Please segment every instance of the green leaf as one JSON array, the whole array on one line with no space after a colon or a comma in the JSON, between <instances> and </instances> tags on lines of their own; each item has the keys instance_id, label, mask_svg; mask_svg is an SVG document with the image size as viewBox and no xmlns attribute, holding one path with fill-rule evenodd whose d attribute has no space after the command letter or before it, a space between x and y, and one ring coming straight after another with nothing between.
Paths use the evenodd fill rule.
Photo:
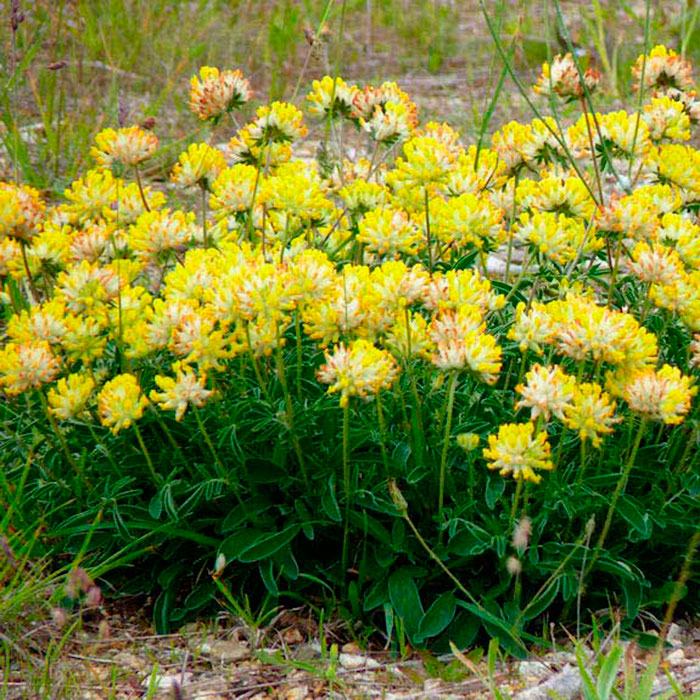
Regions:
<instances>
[{"instance_id":1,"label":"green leaf","mask_svg":"<svg viewBox=\"0 0 700 700\"><path fill-rule=\"evenodd\" d=\"M606 656L601 668L596 684L596 689L598 696L602 700L607 700L610 696L614 684L616 679L619 667L623 654L623 649L621 645L616 643L611 650Z\"/></svg>"},{"instance_id":2,"label":"green leaf","mask_svg":"<svg viewBox=\"0 0 700 700\"><path fill-rule=\"evenodd\" d=\"M168 634L170 627L170 614L174 600L174 592L169 588L162 591L156 600L153 610L153 616L157 634Z\"/></svg>"},{"instance_id":3,"label":"green leaf","mask_svg":"<svg viewBox=\"0 0 700 700\"><path fill-rule=\"evenodd\" d=\"M210 579L197 585L187 597L184 602L184 606L187 610L194 611L206 605L212 600L213 600L218 589L216 585Z\"/></svg>"},{"instance_id":4,"label":"green leaf","mask_svg":"<svg viewBox=\"0 0 700 700\"><path fill-rule=\"evenodd\" d=\"M524 644L517 634L511 628L510 624L496 615L488 611L483 607L458 599L457 604L466 609L481 619L484 626L491 637L497 637L502 645L511 653L518 658L525 658L527 652Z\"/></svg>"},{"instance_id":5,"label":"green leaf","mask_svg":"<svg viewBox=\"0 0 700 700\"><path fill-rule=\"evenodd\" d=\"M402 568L391 574L388 583L389 597L395 613L403 622L406 633L411 641L415 640L423 612L422 605L418 589L410 572Z\"/></svg>"},{"instance_id":6,"label":"green leaf","mask_svg":"<svg viewBox=\"0 0 700 700\"><path fill-rule=\"evenodd\" d=\"M273 505L269 498L262 496L256 496L244 502L244 505L238 505L229 512L222 524L221 531L226 532L234 529L240 524L254 518L267 510Z\"/></svg>"},{"instance_id":7,"label":"green leaf","mask_svg":"<svg viewBox=\"0 0 700 700\"><path fill-rule=\"evenodd\" d=\"M299 577L299 567L292 550L291 546L286 546L280 551L273 555L273 560L288 579L295 580Z\"/></svg>"},{"instance_id":8,"label":"green leaf","mask_svg":"<svg viewBox=\"0 0 700 700\"><path fill-rule=\"evenodd\" d=\"M363 605L362 607L365 612L369 611L385 603L389 600L388 582L386 578L381 578L379 581L375 582L363 598Z\"/></svg>"},{"instance_id":9,"label":"green leaf","mask_svg":"<svg viewBox=\"0 0 700 700\"><path fill-rule=\"evenodd\" d=\"M324 491L321 500L322 507L327 516L332 520L339 523L342 519L335 493L335 478L333 474L329 477L327 488Z\"/></svg>"},{"instance_id":10,"label":"green leaf","mask_svg":"<svg viewBox=\"0 0 700 700\"><path fill-rule=\"evenodd\" d=\"M389 532L378 520L371 516L365 511L359 513L356 511L350 511L348 520L353 525L363 532L372 536L389 547L392 547L391 536Z\"/></svg>"},{"instance_id":11,"label":"green leaf","mask_svg":"<svg viewBox=\"0 0 700 700\"><path fill-rule=\"evenodd\" d=\"M246 462L249 479L252 483L259 484L279 483L287 479L288 475L285 471L276 464L268 460L257 459L253 459Z\"/></svg>"},{"instance_id":12,"label":"green leaf","mask_svg":"<svg viewBox=\"0 0 700 700\"><path fill-rule=\"evenodd\" d=\"M310 522L312 518L310 513L304 502L300 499L295 499L295 509L301 521L303 531L308 540L314 540L315 534L313 526Z\"/></svg>"},{"instance_id":13,"label":"green leaf","mask_svg":"<svg viewBox=\"0 0 700 700\"><path fill-rule=\"evenodd\" d=\"M148 508L148 512L151 517L155 520L159 520L162 513L163 506L162 501L162 494L159 492L153 496L149 504Z\"/></svg>"},{"instance_id":14,"label":"green leaf","mask_svg":"<svg viewBox=\"0 0 700 700\"><path fill-rule=\"evenodd\" d=\"M551 581L544 591L535 597L524 609L522 613L522 619L529 620L538 616L548 608L555 599L559 592L560 584L560 580L558 576L552 581Z\"/></svg>"},{"instance_id":15,"label":"green leaf","mask_svg":"<svg viewBox=\"0 0 700 700\"><path fill-rule=\"evenodd\" d=\"M642 513L640 508L630 496L621 496L617 505L617 511L627 522L633 529L627 537L632 541L638 541L647 539L652 535L653 525L648 513ZM635 538L634 534L638 535Z\"/></svg>"},{"instance_id":16,"label":"green leaf","mask_svg":"<svg viewBox=\"0 0 700 700\"><path fill-rule=\"evenodd\" d=\"M269 557L293 540L302 527L297 523L288 526L280 532L264 534L256 541L241 551L238 557L239 561L246 563L258 561Z\"/></svg>"},{"instance_id":17,"label":"green leaf","mask_svg":"<svg viewBox=\"0 0 700 700\"><path fill-rule=\"evenodd\" d=\"M258 566L261 577L266 588L270 594L276 597L280 594L274 576L274 562L270 559L266 561L260 561Z\"/></svg>"},{"instance_id":18,"label":"green leaf","mask_svg":"<svg viewBox=\"0 0 700 700\"><path fill-rule=\"evenodd\" d=\"M448 551L459 556L474 556L482 553L488 550L491 545L491 536L487 531L473 524L469 523L465 529L455 534L448 542Z\"/></svg>"},{"instance_id":19,"label":"green leaf","mask_svg":"<svg viewBox=\"0 0 700 700\"><path fill-rule=\"evenodd\" d=\"M224 554L227 560L230 561L237 559L239 555L260 538L262 531L256 528L248 528L235 533L224 540L219 547L218 553Z\"/></svg>"},{"instance_id":20,"label":"green leaf","mask_svg":"<svg viewBox=\"0 0 700 700\"><path fill-rule=\"evenodd\" d=\"M485 494L485 498L488 508L492 510L504 492L505 488L505 479L499 475L494 476L491 473L487 478Z\"/></svg>"},{"instance_id":21,"label":"green leaf","mask_svg":"<svg viewBox=\"0 0 700 700\"><path fill-rule=\"evenodd\" d=\"M418 636L422 639L424 639L438 635L451 623L455 615L456 607L456 600L452 592L448 592L435 599L421 619L418 628Z\"/></svg>"}]
</instances>

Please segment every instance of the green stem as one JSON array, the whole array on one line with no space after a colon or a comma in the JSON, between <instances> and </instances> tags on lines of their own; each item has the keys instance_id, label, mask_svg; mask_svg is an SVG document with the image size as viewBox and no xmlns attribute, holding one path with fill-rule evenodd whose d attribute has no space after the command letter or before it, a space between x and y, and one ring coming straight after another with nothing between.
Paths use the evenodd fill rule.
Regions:
<instances>
[{"instance_id":1,"label":"green stem","mask_svg":"<svg viewBox=\"0 0 700 700\"><path fill-rule=\"evenodd\" d=\"M27 277L33 304L37 304L39 301L39 296L30 270L26 250L26 244L24 240L20 238L20 247L22 256L23 264Z\"/></svg>"},{"instance_id":2,"label":"green stem","mask_svg":"<svg viewBox=\"0 0 700 700\"><path fill-rule=\"evenodd\" d=\"M581 439L580 448L580 467L579 474L577 480L577 487L581 487L586 466L586 443L585 439Z\"/></svg>"},{"instance_id":3,"label":"green stem","mask_svg":"<svg viewBox=\"0 0 700 700\"><path fill-rule=\"evenodd\" d=\"M440 468L439 483L438 510L438 520L442 525L443 516L444 492L446 472L447 458L450 442L450 435L452 423L452 417L457 379L457 373L453 371L450 375L447 388L447 395L445 428Z\"/></svg>"},{"instance_id":4,"label":"green stem","mask_svg":"<svg viewBox=\"0 0 700 700\"><path fill-rule=\"evenodd\" d=\"M200 184L201 197L202 209L202 218L203 240L204 246L208 248L209 242L208 238L207 221L207 195L206 188L204 184Z\"/></svg>"},{"instance_id":5,"label":"green stem","mask_svg":"<svg viewBox=\"0 0 700 700\"><path fill-rule=\"evenodd\" d=\"M349 526L350 502L350 480L349 457L349 401L346 396L343 408L343 477L345 497L345 506L344 529L342 551L342 574L343 582L345 582L347 572L348 554Z\"/></svg>"},{"instance_id":6,"label":"green stem","mask_svg":"<svg viewBox=\"0 0 700 700\"><path fill-rule=\"evenodd\" d=\"M390 474L388 454L386 446L386 424L381 401L381 392L377 392L376 396L378 420L380 428L380 445L386 478L390 478Z\"/></svg>"},{"instance_id":7,"label":"green stem","mask_svg":"<svg viewBox=\"0 0 700 700\"><path fill-rule=\"evenodd\" d=\"M302 380L303 365L302 354L302 334L300 312L298 308L294 313L295 323L296 345L296 382L297 394L300 405L303 405Z\"/></svg>"},{"instance_id":8,"label":"green stem","mask_svg":"<svg viewBox=\"0 0 700 700\"><path fill-rule=\"evenodd\" d=\"M75 460L68 447L67 443L63 434L60 430L56 420L49 408L47 400L43 391L38 391L43 410L47 417L54 433L58 439L65 456L68 462L74 470L76 475L85 486L90 487L90 485L86 480L82 470Z\"/></svg>"},{"instance_id":9,"label":"green stem","mask_svg":"<svg viewBox=\"0 0 700 700\"><path fill-rule=\"evenodd\" d=\"M516 514L522 492L523 486L523 479L519 477L516 481L516 488L509 518L509 531L510 533L513 529Z\"/></svg>"},{"instance_id":10,"label":"green stem","mask_svg":"<svg viewBox=\"0 0 700 700\"><path fill-rule=\"evenodd\" d=\"M161 479L155 470L150 454L144 441L140 430L137 423L135 421L133 425L140 446L155 484L159 486Z\"/></svg>"},{"instance_id":11,"label":"green stem","mask_svg":"<svg viewBox=\"0 0 700 700\"><path fill-rule=\"evenodd\" d=\"M596 562L608 534L619 498L624 488L634 463L646 426L646 418L642 418L634 443L632 447L626 464L620 478L617 483L610 505L608 509L604 525L590 561L584 573L584 579L591 570Z\"/></svg>"},{"instance_id":12,"label":"green stem","mask_svg":"<svg viewBox=\"0 0 700 700\"><path fill-rule=\"evenodd\" d=\"M591 151L591 155L600 199L600 206L604 205L604 199L601 176L596 155L594 141L588 114L585 95L582 95L580 100L584 118L587 128L587 132Z\"/></svg>"},{"instance_id":13,"label":"green stem","mask_svg":"<svg viewBox=\"0 0 700 700\"><path fill-rule=\"evenodd\" d=\"M151 211L151 210L146 198L142 184L139 170L138 165L134 164L134 170L136 182L138 187L142 202L147 213Z\"/></svg>"},{"instance_id":14,"label":"green stem","mask_svg":"<svg viewBox=\"0 0 700 700\"><path fill-rule=\"evenodd\" d=\"M433 269L433 255L430 225L429 202L429 195L427 186L424 186L424 201L426 224L425 231L426 229L426 238L428 250L429 273L432 275Z\"/></svg>"},{"instance_id":15,"label":"green stem","mask_svg":"<svg viewBox=\"0 0 700 700\"><path fill-rule=\"evenodd\" d=\"M307 491L310 492L310 484L300 443L295 430L294 421L294 414L291 396L286 378L284 363L282 353L282 346L278 327L276 354L277 369L280 383L283 390L285 401L287 421L291 436L293 448L297 457Z\"/></svg>"}]
</instances>

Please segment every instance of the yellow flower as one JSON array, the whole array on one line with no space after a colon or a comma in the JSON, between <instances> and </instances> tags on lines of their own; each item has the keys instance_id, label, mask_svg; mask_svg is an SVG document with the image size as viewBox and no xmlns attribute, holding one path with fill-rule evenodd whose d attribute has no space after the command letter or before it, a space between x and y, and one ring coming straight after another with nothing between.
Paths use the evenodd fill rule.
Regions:
<instances>
[{"instance_id":1,"label":"yellow flower","mask_svg":"<svg viewBox=\"0 0 700 700\"><path fill-rule=\"evenodd\" d=\"M64 193L66 198L71 204L63 205L62 209L68 216L70 223L84 223L88 220L96 220L102 218L105 210L111 209L113 204L116 205L118 185L122 182L117 180L109 170L89 170L84 177L74 181Z\"/></svg>"},{"instance_id":2,"label":"yellow flower","mask_svg":"<svg viewBox=\"0 0 700 700\"><path fill-rule=\"evenodd\" d=\"M135 258L146 261L157 261L161 254L169 252L194 241L201 237L201 228L195 224L195 213L189 212L175 211L171 213L169 209L143 213L129 229L128 244Z\"/></svg>"},{"instance_id":3,"label":"yellow flower","mask_svg":"<svg viewBox=\"0 0 700 700\"><path fill-rule=\"evenodd\" d=\"M264 178L258 175L256 168L251 165L237 164L230 168L224 169L213 182L211 188L212 192L210 203L215 216L219 219L227 217L249 209L253 204L253 197L257 181L259 190L256 194L256 203L262 202L260 189L264 182Z\"/></svg>"},{"instance_id":4,"label":"yellow flower","mask_svg":"<svg viewBox=\"0 0 700 700\"><path fill-rule=\"evenodd\" d=\"M215 67L204 66L200 70L199 75L192 76L190 80L190 94L189 109L201 120L217 120L225 113L239 108L252 98L252 93L249 83L239 70L232 71L228 70L220 71Z\"/></svg>"},{"instance_id":5,"label":"yellow flower","mask_svg":"<svg viewBox=\"0 0 700 700\"><path fill-rule=\"evenodd\" d=\"M524 397L514 405L516 409L527 407L531 408L531 419L535 421L541 414L546 422L552 414L560 419L564 419L564 411L571 402L574 395L575 379L564 373L558 365L546 367L537 363L526 375L526 383L517 385L514 390Z\"/></svg>"},{"instance_id":6,"label":"yellow flower","mask_svg":"<svg viewBox=\"0 0 700 700\"><path fill-rule=\"evenodd\" d=\"M546 431L541 431L534 436L534 425L530 422L523 424L504 424L499 427L498 435L490 435L488 439L489 447L483 450L483 457L489 461L488 468L499 471L502 476L512 475L514 479L539 483L542 477L534 472L537 470L552 470L554 466L550 459L551 451Z\"/></svg>"},{"instance_id":7,"label":"yellow flower","mask_svg":"<svg viewBox=\"0 0 700 700\"><path fill-rule=\"evenodd\" d=\"M648 419L672 425L681 423L690 409L692 397L697 393L697 387L693 386L693 377L682 376L679 369L666 364L659 371L651 368L635 372L622 387L622 394L630 409L641 414Z\"/></svg>"},{"instance_id":8,"label":"yellow flower","mask_svg":"<svg viewBox=\"0 0 700 700\"><path fill-rule=\"evenodd\" d=\"M367 340L359 339L347 344L336 345L332 354L325 353L326 363L319 368L317 376L319 382L330 385L328 393L340 392L340 406L347 406L350 398L354 395L369 401L379 390L391 388L399 373L399 368L393 357L386 351L377 348Z\"/></svg>"},{"instance_id":9,"label":"yellow flower","mask_svg":"<svg viewBox=\"0 0 700 700\"><path fill-rule=\"evenodd\" d=\"M32 389L38 389L44 384L51 382L60 371L59 361L54 355L48 342L34 340L23 344L7 343L0 351L0 386L7 395L16 395Z\"/></svg>"},{"instance_id":10,"label":"yellow flower","mask_svg":"<svg viewBox=\"0 0 700 700\"><path fill-rule=\"evenodd\" d=\"M665 96L658 98L652 98L650 104L644 106L643 118L649 130L649 135L652 141L657 142L666 139L672 141L686 141L690 139L690 119L684 110L683 103Z\"/></svg>"},{"instance_id":11,"label":"yellow flower","mask_svg":"<svg viewBox=\"0 0 700 700\"><path fill-rule=\"evenodd\" d=\"M479 307L483 311L493 311L503 308L505 301L505 297L496 293L493 289L489 280L482 278L478 270L464 269L466 270L451 270L444 274L439 272L433 274L426 288L423 302L428 309L435 312L446 309L451 309L455 310L462 305L471 305Z\"/></svg>"},{"instance_id":12,"label":"yellow flower","mask_svg":"<svg viewBox=\"0 0 700 700\"><path fill-rule=\"evenodd\" d=\"M456 442L461 449L468 453L473 451L478 448L480 441L479 435L472 433L461 433L457 435Z\"/></svg>"},{"instance_id":13,"label":"yellow flower","mask_svg":"<svg viewBox=\"0 0 700 700\"><path fill-rule=\"evenodd\" d=\"M308 130L303 123L303 114L297 107L289 103L280 102L276 101L269 105L261 105L257 110L255 120L246 127L251 139L258 145L289 142L306 136Z\"/></svg>"},{"instance_id":14,"label":"yellow flower","mask_svg":"<svg viewBox=\"0 0 700 700\"><path fill-rule=\"evenodd\" d=\"M28 311L23 309L19 315L15 314L9 320L7 326L7 335L12 341L22 344L36 340L45 341L53 345L59 342L65 330L64 318L66 314L65 306L60 300L52 299L32 308Z\"/></svg>"},{"instance_id":15,"label":"yellow flower","mask_svg":"<svg viewBox=\"0 0 700 700\"><path fill-rule=\"evenodd\" d=\"M171 410L176 410L176 420L181 421L188 406L202 407L206 402L216 392L206 389L206 374L202 374L199 378L188 366L181 366L176 363L176 378L156 374L155 381L161 392L154 390L150 391L150 399L164 411Z\"/></svg>"},{"instance_id":16,"label":"yellow flower","mask_svg":"<svg viewBox=\"0 0 700 700\"><path fill-rule=\"evenodd\" d=\"M385 186L375 183L371 183L359 178L358 178L343 187L338 191L338 195L349 210L356 213L364 213L373 209L382 207L386 203L388 191Z\"/></svg>"},{"instance_id":17,"label":"yellow flower","mask_svg":"<svg viewBox=\"0 0 700 700\"><path fill-rule=\"evenodd\" d=\"M92 147L90 153L100 166L109 168L116 164L126 167L133 167L151 157L158 148L158 139L152 132L145 130L138 126L116 129L108 128L98 133L95 138L96 146Z\"/></svg>"},{"instance_id":18,"label":"yellow flower","mask_svg":"<svg viewBox=\"0 0 700 700\"><path fill-rule=\"evenodd\" d=\"M422 232L404 210L380 206L367 212L360 222L358 228L358 240L367 245L368 250L374 252L380 256L398 257L400 254L415 255L422 237Z\"/></svg>"},{"instance_id":19,"label":"yellow flower","mask_svg":"<svg viewBox=\"0 0 700 700\"><path fill-rule=\"evenodd\" d=\"M581 220L571 218L563 214L557 214L545 211L541 212L536 211L532 214L525 212L520 215L519 220L514 227L515 237L519 240L529 244L547 258L561 265L576 259L578 255L599 249L604 245L603 241L596 238L595 234L588 229Z\"/></svg>"},{"instance_id":20,"label":"yellow flower","mask_svg":"<svg viewBox=\"0 0 700 700\"><path fill-rule=\"evenodd\" d=\"M458 251L470 244L480 249L485 247L492 248L505 239L506 234L503 227L502 212L486 198L468 192L445 200L439 197L430 200L430 218L431 234L448 246L453 247Z\"/></svg>"},{"instance_id":21,"label":"yellow flower","mask_svg":"<svg viewBox=\"0 0 700 700\"><path fill-rule=\"evenodd\" d=\"M516 317L515 322L508 332L507 338L518 342L521 353L531 350L538 354L542 354L542 346L550 343L554 337L555 329L554 322L545 305L535 301L531 305L529 310L524 302L519 302L516 308Z\"/></svg>"},{"instance_id":22,"label":"yellow flower","mask_svg":"<svg viewBox=\"0 0 700 700\"><path fill-rule=\"evenodd\" d=\"M69 420L82 415L85 411L86 406L95 386L93 379L86 374L74 373L58 380L56 387L49 390L48 397L49 409L54 416L61 420Z\"/></svg>"},{"instance_id":23,"label":"yellow flower","mask_svg":"<svg viewBox=\"0 0 700 700\"><path fill-rule=\"evenodd\" d=\"M0 182L0 238L6 236L28 242L38 233L42 225L46 207L37 190L29 186Z\"/></svg>"},{"instance_id":24,"label":"yellow flower","mask_svg":"<svg viewBox=\"0 0 700 700\"><path fill-rule=\"evenodd\" d=\"M636 277L645 282L661 284L670 284L684 272L683 263L679 254L671 248L663 245L656 244L652 246L644 242L639 242L632 251L632 260L624 264Z\"/></svg>"},{"instance_id":25,"label":"yellow flower","mask_svg":"<svg viewBox=\"0 0 700 700\"><path fill-rule=\"evenodd\" d=\"M334 117L336 116L350 118L353 107L354 100L359 91L356 85L348 85L341 77L324 76L321 81L314 80L312 84L313 90L306 97L308 111L313 117L320 118L327 117L330 111Z\"/></svg>"},{"instance_id":26,"label":"yellow flower","mask_svg":"<svg viewBox=\"0 0 700 700\"><path fill-rule=\"evenodd\" d=\"M537 83L533 88L536 93L544 95L556 94L564 98L579 98L583 96L586 90L593 92L597 86L601 74L591 68L580 73L572 54L568 53L564 56L558 55L554 57L552 64L544 63L542 67L542 72L538 79Z\"/></svg>"},{"instance_id":27,"label":"yellow flower","mask_svg":"<svg viewBox=\"0 0 700 700\"><path fill-rule=\"evenodd\" d=\"M189 145L186 151L179 155L178 161L171 174L171 181L184 187L199 185L208 190L210 185L226 167L226 163L223 152L204 143Z\"/></svg>"},{"instance_id":28,"label":"yellow flower","mask_svg":"<svg viewBox=\"0 0 700 700\"><path fill-rule=\"evenodd\" d=\"M118 375L106 383L97 396L99 414L102 425L109 427L113 434L117 434L122 429L128 428L137 420L142 417L144 408L149 404L148 399L142 394L137 378L132 374L127 373Z\"/></svg>"},{"instance_id":29,"label":"yellow flower","mask_svg":"<svg viewBox=\"0 0 700 700\"><path fill-rule=\"evenodd\" d=\"M691 63L678 54L662 45L656 45L647 56L639 56L635 64L632 68L632 74L637 82L634 89L639 89L643 72L644 87L652 90L653 94L662 93L670 88L674 88L684 91L693 87L692 68Z\"/></svg>"},{"instance_id":30,"label":"yellow flower","mask_svg":"<svg viewBox=\"0 0 700 700\"><path fill-rule=\"evenodd\" d=\"M362 128L375 141L389 145L409 138L416 124L415 113L410 106L402 103L387 102L383 107L375 106L373 113L367 118L361 118L360 123Z\"/></svg>"},{"instance_id":31,"label":"yellow flower","mask_svg":"<svg viewBox=\"0 0 700 700\"><path fill-rule=\"evenodd\" d=\"M408 323L405 314L399 314L395 322L388 330L382 342L393 354L403 358L420 358L427 361L435 351L435 345L428 332L428 324L423 316L415 312L409 312Z\"/></svg>"},{"instance_id":32,"label":"yellow flower","mask_svg":"<svg viewBox=\"0 0 700 700\"><path fill-rule=\"evenodd\" d=\"M403 144L403 157L397 158L395 170L387 174L387 181L390 185L422 188L429 184L442 182L446 177L449 171L456 166L456 158L447 147L435 138L426 136L417 136Z\"/></svg>"},{"instance_id":33,"label":"yellow flower","mask_svg":"<svg viewBox=\"0 0 700 700\"><path fill-rule=\"evenodd\" d=\"M569 429L578 431L581 440L590 439L594 447L598 447L601 442L601 435L613 433L612 425L622 420L615 416L616 403L610 400L610 396L596 383L585 383L576 385L572 402L565 409L565 424Z\"/></svg>"}]
</instances>

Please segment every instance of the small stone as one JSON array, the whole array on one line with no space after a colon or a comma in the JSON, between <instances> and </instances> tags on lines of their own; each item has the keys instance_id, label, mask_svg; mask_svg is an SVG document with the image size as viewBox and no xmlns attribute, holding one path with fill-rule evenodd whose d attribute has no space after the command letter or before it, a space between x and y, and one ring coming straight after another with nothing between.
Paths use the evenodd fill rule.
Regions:
<instances>
[{"instance_id":1,"label":"small stone","mask_svg":"<svg viewBox=\"0 0 700 700\"><path fill-rule=\"evenodd\" d=\"M672 647L677 648L683 646L682 631L681 627L675 623L671 623L668 629L666 640Z\"/></svg>"},{"instance_id":2,"label":"small stone","mask_svg":"<svg viewBox=\"0 0 700 700\"><path fill-rule=\"evenodd\" d=\"M132 653L125 651L121 651L115 655L113 659L116 665L123 668L134 671L143 671L147 666L147 662Z\"/></svg>"},{"instance_id":3,"label":"small stone","mask_svg":"<svg viewBox=\"0 0 700 700\"><path fill-rule=\"evenodd\" d=\"M222 662L230 662L243 660L250 656L250 648L245 644L237 641L221 640L213 640L202 643L201 652L217 658Z\"/></svg>"},{"instance_id":4,"label":"small stone","mask_svg":"<svg viewBox=\"0 0 700 700\"><path fill-rule=\"evenodd\" d=\"M359 646L354 642L348 642L341 647L341 651L346 653L353 654L361 654L361 650Z\"/></svg>"},{"instance_id":5,"label":"small stone","mask_svg":"<svg viewBox=\"0 0 700 700\"><path fill-rule=\"evenodd\" d=\"M347 669L352 670L363 668L371 669L372 668L378 668L382 665L376 660L366 656L356 654L340 653L338 659L342 666Z\"/></svg>"},{"instance_id":6,"label":"small stone","mask_svg":"<svg viewBox=\"0 0 700 700\"><path fill-rule=\"evenodd\" d=\"M539 661L521 661L518 666L518 672L521 677L526 678L538 679L547 677L552 674L550 668L545 664Z\"/></svg>"},{"instance_id":7,"label":"small stone","mask_svg":"<svg viewBox=\"0 0 700 700\"><path fill-rule=\"evenodd\" d=\"M522 691L515 695L515 700L551 700L552 697L558 697L567 700L571 700L581 694L583 685L581 677L577 668L567 664L561 671L539 685Z\"/></svg>"},{"instance_id":8,"label":"small stone","mask_svg":"<svg viewBox=\"0 0 700 700\"><path fill-rule=\"evenodd\" d=\"M291 645L296 645L302 643L305 639L297 627L287 628L283 633L283 638L286 644Z\"/></svg>"},{"instance_id":9,"label":"small stone","mask_svg":"<svg viewBox=\"0 0 700 700\"><path fill-rule=\"evenodd\" d=\"M310 661L321 657L321 653L320 648L318 648L313 644L300 644L293 652L294 659L300 661Z\"/></svg>"},{"instance_id":10,"label":"small stone","mask_svg":"<svg viewBox=\"0 0 700 700\"><path fill-rule=\"evenodd\" d=\"M307 697L308 693L308 687L304 685L305 686L297 686L287 690L284 696L285 700L303 700Z\"/></svg>"},{"instance_id":11,"label":"small stone","mask_svg":"<svg viewBox=\"0 0 700 700\"><path fill-rule=\"evenodd\" d=\"M685 655L683 649L675 649L666 656L666 660L671 666L675 666L683 664L685 660Z\"/></svg>"},{"instance_id":12,"label":"small stone","mask_svg":"<svg viewBox=\"0 0 700 700\"><path fill-rule=\"evenodd\" d=\"M435 693L441 689L442 685L441 679L437 678L429 678L424 681L423 688L424 693Z\"/></svg>"},{"instance_id":13,"label":"small stone","mask_svg":"<svg viewBox=\"0 0 700 700\"><path fill-rule=\"evenodd\" d=\"M173 674L157 674L155 678L155 689L169 691L176 685L182 687L188 684L193 679L193 673L189 672ZM149 674L141 681L141 685L145 687L150 687L151 681L151 674Z\"/></svg>"}]
</instances>

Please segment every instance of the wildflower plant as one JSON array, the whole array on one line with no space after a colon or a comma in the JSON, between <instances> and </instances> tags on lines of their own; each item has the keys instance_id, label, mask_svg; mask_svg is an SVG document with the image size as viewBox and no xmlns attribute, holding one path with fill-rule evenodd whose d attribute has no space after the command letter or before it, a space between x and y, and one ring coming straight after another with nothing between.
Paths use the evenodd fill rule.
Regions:
<instances>
[{"instance_id":1,"label":"wildflower plant","mask_svg":"<svg viewBox=\"0 0 700 700\"><path fill-rule=\"evenodd\" d=\"M537 630L533 618L568 613L577 594L592 608L614 601L626 626L633 626L641 607L658 608L699 516L697 374L700 363L700 250L697 246L700 155L686 140L696 126L691 65L659 46L633 68L642 93L641 109L601 114L589 108L590 93L606 89L595 70L582 71L571 53L545 64L532 99L560 99L582 109L566 123L542 114L530 123L506 123L487 144L467 144L449 124L419 124L415 103L395 83L361 87L330 76L315 80L302 108L284 101L258 105L225 148L193 142L177 157L166 194L139 169L158 150L158 136L138 126L106 129L95 136L95 168L68 185L60 202L46 203L38 191L17 183L0 183L0 299L3 309L0 379L3 455L0 490L22 522L50 523L50 535L36 546L72 548L77 541L97 561L127 547L145 575L130 587L154 594L157 625L163 631L216 604L217 583L233 579L245 594L333 600L391 633L397 617L411 643L446 648L451 639L468 645L481 626L515 654L523 652L522 635ZM191 81L189 108L211 130L253 98L241 72L204 67ZM329 127L317 162L297 155L314 119ZM175 194L190 187L200 196L194 212ZM12 500L18 483L34 497Z\"/></svg>"}]
</instances>

